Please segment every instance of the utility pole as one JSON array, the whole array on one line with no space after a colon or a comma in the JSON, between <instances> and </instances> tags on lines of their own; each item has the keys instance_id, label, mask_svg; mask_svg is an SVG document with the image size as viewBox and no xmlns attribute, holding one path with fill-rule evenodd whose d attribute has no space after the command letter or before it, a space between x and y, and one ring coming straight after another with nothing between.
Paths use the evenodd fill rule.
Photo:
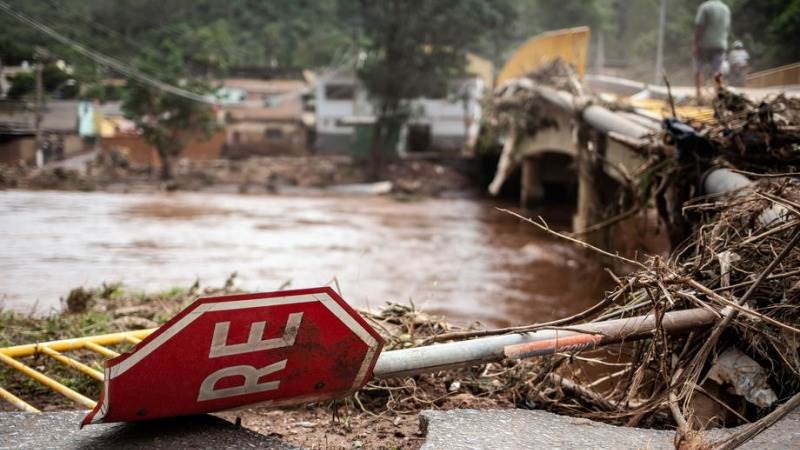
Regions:
<instances>
[{"instance_id":1,"label":"utility pole","mask_svg":"<svg viewBox=\"0 0 800 450\"><path fill-rule=\"evenodd\" d=\"M661 85L663 76L663 61L664 43L666 20L667 4L667 0L661 0L659 18L658 39L657 43L656 66L654 78L654 85Z\"/></svg>"},{"instance_id":2,"label":"utility pole","mask_svg":"<svg viewBox=\"0 0 800 450\"><path fill-rule=\"evenodd\" d=\"M602 74L605 64L605 47L604 34L602 30L598 32L598 36L597 51L595 63L595 74Z\"/></svg>"},{"instance_id":3,"label":"utility pole","mask_svg":"<svg viewBox=\"0 0 800 450\"><path fill-rule=\"evenodd\" d=\"M44 157L42 148L43 144L43 132L42 127L44 108L43 70L43 58L38 56L35 65L35 78L36 100L35 127L35 145L36 165L39 166L43 165L44 161Z\"/></svg>"}]
</instances>

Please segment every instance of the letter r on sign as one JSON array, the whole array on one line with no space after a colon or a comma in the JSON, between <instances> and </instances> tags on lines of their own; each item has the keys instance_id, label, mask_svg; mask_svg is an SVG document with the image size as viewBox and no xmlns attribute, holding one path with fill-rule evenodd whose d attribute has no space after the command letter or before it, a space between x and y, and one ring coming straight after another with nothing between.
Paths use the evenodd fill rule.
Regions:
<instances>
[{"instance_id":1,"label":"letter r on sign","mask_svg":"<svg viewBox=\"0 0 800 450\"><path fill-rule=\"evenodd\" d=\"M252 366L242 365L229 367L218 370L210 375L202 382L198 397L198 401L210 400L260 392L275 390L279 388L280 380L262 383L258 383L259 378L281 370L285 368L287 360L285 359L276 363L268 365L258 370ZM239 386L215 389L215 384L222 378L238 376L244 377L244 383Z\"/></svg>"}]
</instances>

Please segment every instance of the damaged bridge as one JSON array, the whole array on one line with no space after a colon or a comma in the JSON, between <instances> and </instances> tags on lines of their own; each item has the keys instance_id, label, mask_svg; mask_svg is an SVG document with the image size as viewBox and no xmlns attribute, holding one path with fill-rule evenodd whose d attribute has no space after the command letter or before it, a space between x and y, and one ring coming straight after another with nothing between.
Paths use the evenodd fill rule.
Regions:
<instances>
[{"instance_id":1,"label":"damaged bridge","mask_svg":"<svg viewBox=\"0 0 800 450\"><path fill-rule=\"evenodd\" d=\"M613 183L625 184L647 159L637 147L639 141L662 128L660 116L642 111L614 111L593 101L592 97L583 95L581 87L573 83L574 88L561 90L545 85L536 85L526 78L509 81L498 89L497 96L500 111L510 99L524 98L527 110L536 116L533 120L535 127L512 125L504 143L494 180L488 189L495 195L517 167L521 168L520 202L523 209L542 202L545 182L573 178L577 185L577 209L572 227L577 231L585 230L602 220L604 205L614 200L607 195L614 192Z\"/></svg>"}]
</instances>

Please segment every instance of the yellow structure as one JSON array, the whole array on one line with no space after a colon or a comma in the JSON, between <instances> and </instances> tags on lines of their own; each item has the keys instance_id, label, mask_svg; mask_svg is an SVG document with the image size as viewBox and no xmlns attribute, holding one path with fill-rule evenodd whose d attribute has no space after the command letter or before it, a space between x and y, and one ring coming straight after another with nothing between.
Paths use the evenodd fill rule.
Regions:
<instances>
[{"instance_id":1,"label":"yellow structure","mask_svg":"<svg viewBox=\"0 0 800 450\"><path fill-rule=\"evenodd\" d=\"M678 105L675 112L679 119L686 121L687 120L711 125L715 123L714 111L712 108L704 106L682 105ZM635 108L649 112L654 117L660 119L672 116L671 108L668 102L658 99L629 99L630 104Z\"/></svg>"},{"instance_id":2,"label":"yellow structure","mask_svg":"<svg viewBox=\"0 0 800 450\"><path fill-rule=\"evenodd\" d=\"M97 402L90 399L39 371L26 365L17 359L41 354L46 355L58 362L78 371L100 382L104 380L103 373L81 362L67 356L61 353L73 350L87 349L106 357L119 356L118 352L107 348L106 345L116 345L124 343L137 344L156 329L139 330L62 340L0 348L0 362L85 407L93 408ZM4 399L23 411L34 412L40 412L36 408L26 402L0 386L0 398Z\"/></svg>"},{"instance_id":3,"label":"yellow structure","mask_svg":"<svg viewBox=\"0 0 800 450\"><path fill-rule=\"evenodd\" d=\"M543 65L549 63L558 58L574 66L579 77L583 77L585 72L591 31L589 27L578 27L574 28L552 31L540 34L530 39L520 46L508 60L498 75L495 85L499 85L508 80L521 77Z\"/></svg>"}]
</instances>

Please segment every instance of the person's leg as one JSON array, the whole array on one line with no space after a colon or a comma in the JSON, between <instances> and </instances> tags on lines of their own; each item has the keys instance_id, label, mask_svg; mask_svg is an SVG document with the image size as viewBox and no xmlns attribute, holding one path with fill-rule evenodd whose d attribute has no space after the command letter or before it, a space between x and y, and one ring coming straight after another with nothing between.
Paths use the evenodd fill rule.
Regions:
<instances>
[{"instance_id":1,"label":"person's leg","mask_svg":"<svg viewBox=\"0 0 800 450\"><path fill-rule=\"evenodd\" d=\"M693 58L693 65L695 78L696 94L696 98L699 102L701 99L701 91L703 84L703 68L704 70L703 56L702 52L698 52Z\"/></svg>"},{"instance_id":2,"label":"person's leg","mask_svg":"<svg viewBox=\"0 0 800 450\"><path fill-rule=\"evenodd\" d=\"M725 60L725 52L721 50L714 52L710 54L708 59L713 79L722 81L725 79L725 75L723 72L723 67Z\"/></svg>"}]
</instances>

